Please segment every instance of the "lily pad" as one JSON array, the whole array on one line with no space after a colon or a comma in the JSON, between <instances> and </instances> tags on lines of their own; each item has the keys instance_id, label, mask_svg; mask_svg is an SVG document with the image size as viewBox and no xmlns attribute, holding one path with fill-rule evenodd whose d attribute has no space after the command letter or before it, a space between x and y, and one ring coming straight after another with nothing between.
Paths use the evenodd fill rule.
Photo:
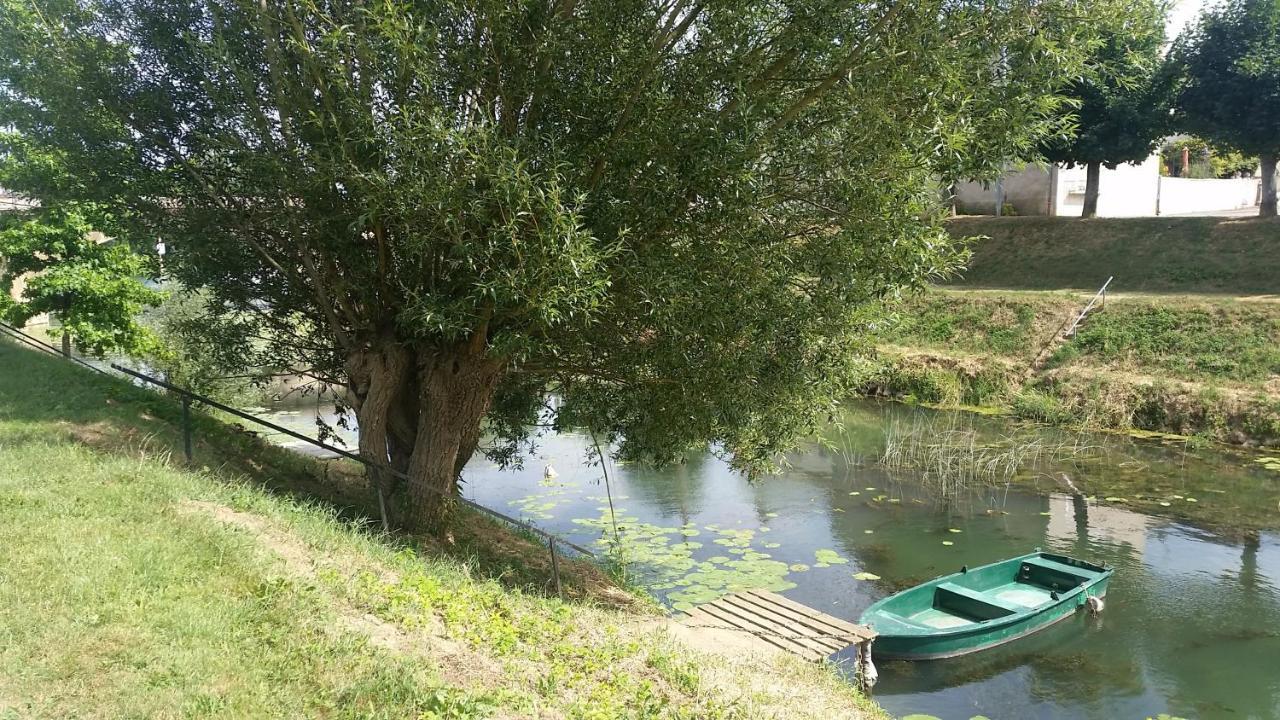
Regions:
<instances>
[{"instance_id":1,"label":"lily pad","mask_svg":"<svg viewBox=\"0 0 1280 720\"><path fill-rule=\"evenodd\" d=\"M809 566L801 563L796 563L789 566L789 569L794 572L803 572L809 570Z\"/></svg>"},{"instance_id":2,"label":"lily pad","mask_svg":"<svg viewBox=\"0 0 1280 720\"><path fill-rule=\"evenodd\" d=\"M949 541L944 541L946 540L942 541L942 545L947 546L953 546L955 542Z\"/></svg>"},{"instance_id":3,"label":"lily pad","mask_svg":"<svg viewBox=\"0 0 1280 720\"><path fill-rule=\"evenodd\" d=\"M869 572L860 572L853 575L855 579L863 581L868 581L879 580L880 576Z\"/></svg>"},{"instance_id":4,"label":"lily pad","mask_svg":"<svg viewBox=\"0 0 1280 720\"><path fill-rule=\"evenodd\" d=\"M964 532L960 529L954 528L949 528L948 531L949 533L958 534Z\"/></svg>"},{"instance_id":5,"label":"lily pad","mask_svg":"<svg viewBox=\"0 0 1280 720\"><path fill-rule=\"evenodd\" d=\"M815 551L815 558L818 563L833 564L846 564L849 560L839 555L836 551L829 549L819 549Z\"/></svg>"}]
</instances>

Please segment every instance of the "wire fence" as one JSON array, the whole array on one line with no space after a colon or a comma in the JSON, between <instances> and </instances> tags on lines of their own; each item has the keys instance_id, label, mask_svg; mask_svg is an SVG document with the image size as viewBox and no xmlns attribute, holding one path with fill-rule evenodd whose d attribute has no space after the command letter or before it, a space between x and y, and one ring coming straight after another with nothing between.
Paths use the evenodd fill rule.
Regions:
<instances>
[{"instance_id":1,"label":"wire fence","mask_svg":"<svg viewBox=\"0 0 1280 720\"><path fill-rule=\"evenodd\" d=\"M410 476L388 465L324 442L157 378L111 362L108 368L135 380L143 382L178 395L181 406L182 443L185 461L191 465L194 461L193 435L194 431L190 407L195 403L218 410L311 445L340 457L360 463L368 472L381 473L405 481L411 481ZM437 490L432 490L449 499L504 523L529 533L545 542L550 558L550 579L554 584L557 595L564 597L559 567L560 546L566 547L588 558L596 558L595 553L577 544L523 521L459 496ZM8 324L0 322L0 333L38 350L75 363L101 374L116 378L108 369L94 365L72 355L66 355L59 349ZM380 518L384 532L390 532L386 501L381 485L371 479L370 485L375 489Z\"/></svg>"}]
</instances>

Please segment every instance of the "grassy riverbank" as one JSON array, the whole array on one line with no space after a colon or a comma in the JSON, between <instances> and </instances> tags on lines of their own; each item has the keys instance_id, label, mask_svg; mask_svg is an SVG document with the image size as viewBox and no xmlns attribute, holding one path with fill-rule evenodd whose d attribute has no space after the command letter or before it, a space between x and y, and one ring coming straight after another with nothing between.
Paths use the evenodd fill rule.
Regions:
<instances>
[{"instance_id":1,"label":"grassy riverbank","mask_svg":"<svg viewBox=\"0 0 1280 720\"><path fill-rule=\"evenodd\" d=\"M953 237L985 237L973 246L974 255L967 271L950 284L955 287L1033 290L1077 289L1094 291L1110 276L1115 276L1117 287L1126 292L1186 294L1223 294L1233 296L1280 294L1280 275L1273 270L1280 265L1280 220L1197 217L1113 218L1020 217L1010 218L966 217L951 220L947 225Z\"/></svg>"},{"instance_id":2,"label":"grassy riverbank","mask_svg":"<svg viewBox=\"0 0 1280 720\"><path fill-rule=\"evenodd\" d=\"M894 310L893 321L880 335L881 371L869 390L936 404L992 407L1033 419L1062 424L1173 433L1242 444L1280 446L1280 298L1258 293L1280 292L1280 223L1194 218L1083 221L1063 218L962 219L951 225L955 234L988 233L993 237L976 243L970 270L952 284L903 301ZM1055 333L1080 310L1109 274L1116 277L1104 309L1092 315L1073 338L1054 344Z\"/></svg>"},{"instance_id":3,"label":"grassy riverbank","mask_svg":"<svg viewBox=\"0 0 1280 720\"><path fill-rule=\"evenodd\" d=\"M706 656L673 636L665 619L614 586L592 565L571 564L567 602L545 596L545 555L520 536L475 517L447 543L379 536L367 519L368 491L361 481L271 446L242 431L199 417L196 469L182 468L172 457L178 440L176 403L160 396L0 341L0 587L0 717L662 718L883 717L829 670L786 657Z\"/></svg>"}]
</instances>

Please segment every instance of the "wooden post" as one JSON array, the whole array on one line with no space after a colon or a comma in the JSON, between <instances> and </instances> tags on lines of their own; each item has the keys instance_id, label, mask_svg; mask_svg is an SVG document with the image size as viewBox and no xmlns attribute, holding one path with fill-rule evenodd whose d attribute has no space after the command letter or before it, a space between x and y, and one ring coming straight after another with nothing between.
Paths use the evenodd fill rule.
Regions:
<instances>
[{"instance_id":1,"label":"wooden post","mask_svg":"<svg viewBox=\"0 0 1280 720\"><path fill-rule=\"evenodd\" d=\"M859 689L866 696L870 696L877 679L877 672L874 667L871 654L872 639L868 639L858 645L858 670L857 674Z\"/></svg>"},{"instance_id":2,"label":"wooden post","mask_svg":"<svg viewBox=\"0 0 1280 720\"><path fill-rule=\"evenodd\" d=\"M555 544L555 536L549 536L548 540L554 583L557 595L563 600L563 593L558 564L558 559Z\"/></svg>"},{"instance_id":3,"label":"wooden post","mask_svg":"<svg viewBox=\"0 0 1280 720\"><path fill-rule=\"evenodd\" d=\"M182 398L182 420L183 442L184 453L186 462L189 465L193 464L192 432L190 414L190 397L185 395Z\"/></svg>"},{"instance_id":4,"label":"wooden post","mask_svg":"<svg viewBox=\"0 0 1280 720\"><path fill-rule=\"evenodd\" d=\"M385 499L382 487L379 481L379 475L377 470L371 468L370 471L374 473L374 482L376 490L380 514L381 521L384 533L389 533L389 525L386 506Z\"/></svg>"}]
</instances>

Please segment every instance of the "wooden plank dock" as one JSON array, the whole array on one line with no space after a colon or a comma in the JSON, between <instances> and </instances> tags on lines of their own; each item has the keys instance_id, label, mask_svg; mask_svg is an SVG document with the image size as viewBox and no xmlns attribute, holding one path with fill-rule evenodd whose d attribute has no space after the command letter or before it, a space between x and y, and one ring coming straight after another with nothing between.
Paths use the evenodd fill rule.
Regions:
<instances>
[{"instance_id":1,"label":"wooden plank dock","mask_svg":"<svg viewBox=\"0 0 1280 720\"><path fill-rule=\"evenodd\" d=\"M864 684L871 673L870 646L877 634L871 628L836 618L771 592L750 590L724 596L712 602L692 608L681 622L689 627L702 627L744 633L772 647L812 661L820 661L851 646L857 646L857 672Z\"/></svg>"}]
</instances>

